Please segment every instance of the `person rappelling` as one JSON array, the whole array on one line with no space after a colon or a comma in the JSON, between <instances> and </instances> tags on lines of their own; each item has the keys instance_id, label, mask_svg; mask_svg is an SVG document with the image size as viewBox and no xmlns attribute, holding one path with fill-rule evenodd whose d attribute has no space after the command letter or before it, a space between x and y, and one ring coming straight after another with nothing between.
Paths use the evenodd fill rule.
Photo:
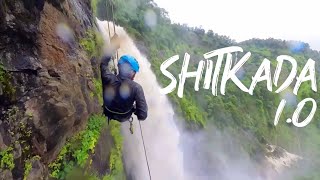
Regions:
<instances>
[{"instance_id":1,"label":"person rappelling","mask_svg":"<svg viewBox=\"0 0 320 180\"><path fill-rule=\"evenodd\" d=\"M111 2L111 8L113 31L114 35L110 40L110 45L106 54L102 57L100 67L102 84L103 88L103 111L105 115L108 119L108 125L110 120L116 120L120 122L130 121L130 127L129 129L132 135L133 133L133 121L132 114L134 113L139 121L140 130L146 162L148 169L149 179L152 180L150 168L148 161L147 153L143 135L142 128L140 121L142 121L146 119L148 115L148 107L145 98L143 89L141 85L134 81L135 76L138 71L139 73L139 64L137 60L133 56L129 55L125 55L121 56L118 60L118 51L116 50L120 48L120 41L118 36L116 32L115 21L113 11L113 6ZM112 58L114 53L117 57L113 60L113 74L109 69L108 65ZM108 23L109 38L111 34L109 22ZM115 59L118 61L117 65L118 67L118 74L115 66L116 66ZM107 3L108 6L108 0Z\"/></svg>"},{"instance_id":2,"label":"person rappelling","mask_svg":"<svg viewBox=\"0 0 320 180\"><path fill-rule=\"evenodd\" d=\"M103 107L104 113L108 118L108 124L110 120L116 120L120 122L130 121L130 131L133 135L133 122L132 114L134 113L138 118L145 156L150 180L151 180L151 173L148 161L147 154L142 131L142 127L139 121L145 120L148 115L148 107L145 98L143 89L141 85L134 81L135 76L138 71L139 73L139 64L137 60L132 56L128 55L124 55L120 57L117 64L119 72L117 74L114 66L114 73L110 72L108 65L112 58L112 56L117 50L120 46L120 42L116 33L110 40L110 46L108 52L102 57L100 66L102 83L103 89ZM115 61L113 61L114 65L115 67Z\"/></svg>"},{"instance_id":3,"label":"person rappelling","mask_svg":"<svg viewBox=\"0 0 320 180\"><path fill-rule=\"evenodd\" d=\"M108 65L112 57L115 52L120 46L119 37L115 34L112 38L110 42L111 47L109 51L102 57L100 66L102 83L103 89L103 109L104 113L108 118L108 120L116 120L120 122L130 121L132 126L131 118L133 113L137 116L137 119L141 121L146 119L148 114L148 107L145 98L143 89L140 84L134 81L135 76L138 71L139 73L139 63L133 56L129 55L124 55L119 58L117 65L119 70L118 74L110 71Z\"/></svg>"}]
</instances>

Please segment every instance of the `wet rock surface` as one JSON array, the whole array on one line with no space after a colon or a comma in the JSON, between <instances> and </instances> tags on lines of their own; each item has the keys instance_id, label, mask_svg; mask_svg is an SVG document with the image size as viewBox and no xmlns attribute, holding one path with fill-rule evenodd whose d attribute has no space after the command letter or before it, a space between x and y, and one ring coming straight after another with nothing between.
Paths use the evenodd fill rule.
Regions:
<instances>
[{"instance_id":1,"label":"wet rock surface","mask_svg":"<svg viewBox=\"0 0 320 180\"><path fill-rule=\"evenodd\" d=\"M0 0L0 129L0 151L10 147L14 148L15 167L12 171L5 169L0 171L0 179L23 179L24 163L25 158L38 155L41 159L32 161L32 168L27 179L44 179L48 176L46 164L54 160L68 137L83 128L90 114L100 112L98 101L89 95L92 91L92 81L94 74L90 61L79 44L79 40L84 37L86 30L93 28L93 20L89 0L18 0L14 1L8 0ZM57 34L57 26L62 23L67 25L73 33L73 42L64 42Z\"/></svg>"}]
</instances>

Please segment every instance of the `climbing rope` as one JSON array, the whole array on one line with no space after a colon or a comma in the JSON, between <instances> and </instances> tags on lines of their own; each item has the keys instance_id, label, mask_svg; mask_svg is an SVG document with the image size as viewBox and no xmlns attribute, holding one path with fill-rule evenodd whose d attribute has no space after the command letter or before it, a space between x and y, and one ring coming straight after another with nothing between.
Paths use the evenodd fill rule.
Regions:
<instances>
[{"instance_id":1,"label":"climbing rope","mask_svg":"<svg viewBox=\"0 0 320 180\"><path fill-rule=\"evenodd\" d=\"M144 138L142 130L141 122L138 119L139 123L141 136L142 139L144 152L147 166L149 175L149 179L151 180L152 179L151 176L150 165L149 167L148 159L147 155L146 148L144 140ZM130 124L130 128L129 129L131 134L133 134L134 133L133 128L133 117L129 117L131 118L128 120ZM111 120L108 116L108 124L109 126L109 121Z\"/></svg>"},{"instance_id":2,"label":"climbing rope","mask_svg":"<svg viewBox=\"0 0 320 180\"><path fill-rule=\"evenodd\" d=\"M114 31L114 34L116 34L116 32L115 21L114 16L113 3L111 3L111 7L112 19ZM119 56L118 58L118 51L116 51L116 58L118 61Z\"/></svg>"},{"instance_id":3,"label":"climbing rope","mask_svg":"<svg viewBox=\"0 0 320 180\"><path fill-rule=\"evenodd\" d=\"M145 145L144 140L142 129L140 121L139 122L140 129L141 135L145 156L146 161L148 169L149 176L150 180L153 178L151 178L151 174L150 167L148 161L146 149ZM114 35L116 35L116 28L114 16L114 10L112 0L110 0L111 14L112 23L113 25ZM130 126L129 131L130 129L131 134L133 134L133 120L132 116L129 120ZM118 51L118 50L116 50L116 57L117 58L113 59L114 69L114 73L117 74L117 71L115 67L115 59L119 60L117 59L119 58ZM111 34L109 22L108 20L108 24L109 38L111 38ZM106 1L108 7L108 0L107 2Z\"/></svg>"},{"instance_id":4,"label":"climbing rope","mask_svg":"<svg viewBox=\"0 0 320 180\"><path fill-rule=\"evenodd\" d=\"M147 156L146 149L145 145L144 140L142 129L140 121L139 122L140 130L143 144L145 156L146 161L148 169L149 176L150 180L152 179L151 176L150 168L149 165Z\"/></svg>"},{"instance_id":5,"label":"climbing rope","mask_svg":"<svg viewBox=\"0 0 320 180\"><path fill-rule=\"evenodd\" d=\"M110 1L110 4L109 2L111 9L111 16L110 18L112 21L114 33L113 35L116 35L116 31L115 22L113 8L113 2L112 4L111 0ZM117 75L116 62L114 61L118 60L118 50L116 50L116 56L117 57L113 58L113 67L114 65L113 70L115 75ZM108 22L108 25L109 37L111 41L111 31L109 23L109 20ZM106 1L107 5L107 7L109 6L108 3L108 1ZM107 17L108 15L108 10L107 12Z\"/></svg>"}]
</instances>

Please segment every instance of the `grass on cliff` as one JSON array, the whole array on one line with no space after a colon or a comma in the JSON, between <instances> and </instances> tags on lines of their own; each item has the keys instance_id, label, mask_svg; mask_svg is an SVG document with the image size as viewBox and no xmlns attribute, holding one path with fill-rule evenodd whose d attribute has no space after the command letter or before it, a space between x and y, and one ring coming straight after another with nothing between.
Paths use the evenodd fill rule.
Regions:
<instances>
[{"instance_id":1,"label":"grass on cliff","mask_svg":"<svg viewBox=\"0 0 320 180\"><path fill-rule=\"evenodd\" d=\"M10 99L12 99L15 93L15 89L11 83L10 80L11 82L11 77L9 73L5 70L3 65L1 63L0 65L0 95L4 95L8 97Z\"/></svg>"},{"instance_id":2,"label":"grass on cliff","mask_svg":"<svg viewBox=\"0 0 320 180\"><path fill-rule=\"evenodd\" d=\"M32 161L35 160L40 160L41 158L41 157L37 155L38 156L33 156L32 158L28 159L25 160L24 171L24 175L23 180L27 180L30 173L32 169Z\"/></svg>"},{"instance_id":3,"label":"grass on cliff","mask_svg":"<svg viewBox=\"0 0 320 180\"><path fill-rule=\"evenodd\" d=\"M6 169L12 170L15 167L13 153L13 149L12 147L8 147L8 148L2 151L0 151L0 168L1 170Z\"/></svg>"},{"instance_id":4,"label":"grass on cliff","mask_svg":"<svg viewBox=\"0 0 320 180\"><path fill-rule=\"evenodd\" d=\"M93 82L94 85L96 90L92 92L91 92L90 96L93 97L94 97L94 96L98 98L98 101L101 106L103 104L102 89L102 83L100 79L95 79L94 77Z\"/></svg>"},{"instance_id":5,"label":"grass on cliff","mask_svg":"<svg viewBox=\"0 0 320 180\"><path fill-rule=\"evenodd\" d=\"M121 132L120 130L121 124L116 121L110 121L110 126L111 134L113 138L114 142L114 146L111 151L109 163L110 169L110 174L104 177L103 176L103 180L120 180L125 179L124 171L123 167L122 156L122 151L123 137L121 136Z\"/></svg>"},{"instance_id":6,"label":"grass on cliff","mask_svg":"<svg viewBox=\"0 0 320 180\"><path fill-rule=\"evenodd\" d=\"M99 138L102 127L104 126L106 122L104 116L98 115L93 115L89 120L87 128L71 138L65 145L60 152L56 160L49 164L50 176L57 179L66 179L71 172L76 168L81 168L86 169L91 165L90 154L93 154L96 145ZM105 179L110 180L115 179L124 179L123 167L122 158L122 142L123 140L120 131L120 126L121 124L115 121L111 121L110 124L111 134L114 140L115 145L111 151L109 163L110 169L110 174L102 178ZM85 175L89 174L90 179L100 179L93 175L88 172L84 172L84 176Z\"/></svg>"},{"instance_id":7,"label":"grass on cliff","mask_svg":"<svg viewBox=\"0 0 320 180\"><path fill-rule=\"evenodd\" d=\"M80 132L76 135L71 138L65 145L60 152L56 160L50 164L49 163L50 175L51 177L59 179L65 179L68 174L70 173L73 168L77 167L84 168L86 164L91 163L88 160L90 154L94 153L94 149L100 135L101 130L105 122L105 117L97 115L92 115L89 120L86 129Z\"/></svg>"},{"instance_id":8,"label":"grass on cliff","mask_svg":"<svg viewBox=\"0 0 320 180\"><path fill-rule=\"evenodd\" d=\"M100 57L103 49L103 46L104 42L102 37L99 32L96 31L92 29L91 29L86 32L86 36L80 40L80 44L82 48L86 51L89 58L94 58L92 57L98 58Z\"/></svg>"}]
</instances>

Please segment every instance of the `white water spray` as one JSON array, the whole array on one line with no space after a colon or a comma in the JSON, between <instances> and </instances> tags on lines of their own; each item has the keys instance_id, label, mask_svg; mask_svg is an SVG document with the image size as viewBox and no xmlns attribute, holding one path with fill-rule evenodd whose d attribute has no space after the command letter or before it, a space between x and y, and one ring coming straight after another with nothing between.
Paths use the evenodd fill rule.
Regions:
<instances>
[{"instance_id":1,"label":"white water spray","mask_svg":"<svg viewBox=\"0 0 320 180\"><path fill-rule=\"evenodd\" d=\"M160 93L160 88L152 71L149 62L139 51L131 39L127 34L122 27L116 26L116 32L119 36L121 40L121 46L118 51L119 57L126 54L134 56L139 62L141 68L135 79L143 87L149 109L147 120L141 122L152 178L154 180L191 180L195 179L204 180L218 179L225 180L231 180L236 179L245 180L249 179L256 180L263 180L276 179L277 175L270 171L274 168L267 168L267 166L256 167L251 161L247 153L243 152L239 143L246 140L241 140L226 132L221 132L215 128L210 128L205 131L192 134L185 132L178 128L174 119L173 107L169 102L166 96ZM149 176L141 138L139 124L135 117L134 124L134 134L132 135L129 130L129 123L127 122L122 124L122 133L124 137L123 157L128 180L148 180ZM101 32L106 43L109 44L109 38L108 21L97 21L98 25ZM111 36L114 34L113 29L113 23L110 22ZM272 158L274 163L279 164L276 159Z\"/></svg>"},{"instance_id":2,"label":"white water spray","mask_svg":"<svg viewBox=\"0 0 320 180\"><path fill-rule=\"evenodd\" d=\"M160 89L155 76L152 71L148 61L139 51L131 39L123 29L123 28L116 26L116 33L120 36L122 40L120 49L118 51L120 57L125 54L131 55L138 59L140 67L140 72L136 75L135 80L143 87L148 106L149 108L147 120L141 122L151 173L152 179L155 180L171 179L180 180L185 179L183 176L183 165L182 152L179 148L179 143L180 135L173 118L174 114L172 106L165 95L160 94L159 89ZM124 137L124 142L123 153L126 172L130 179L143 180L148 180L149 178L140 132L139 125L136 118L134 120L134 134L132 135L129 131L129 122L123 123L122 130ZM108 22L97 20L99 27L107 43L109 38L108 27ZM111 35L113 35L113 24L110 22Z\"/></svg>"}]
</instances>

